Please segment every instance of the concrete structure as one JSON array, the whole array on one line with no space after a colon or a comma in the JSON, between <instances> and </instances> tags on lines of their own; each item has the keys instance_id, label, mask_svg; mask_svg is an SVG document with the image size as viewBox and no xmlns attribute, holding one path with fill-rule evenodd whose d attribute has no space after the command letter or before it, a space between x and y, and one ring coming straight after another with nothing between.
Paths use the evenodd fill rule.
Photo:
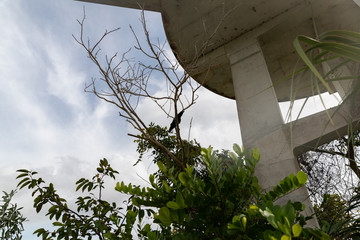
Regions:
<instances>
[{"instance_id":1,"label":"concrete structure","mask_svg":"<svg viewBox=\"0 0 360 240\"><path fill-rule=\"evenodd\" d=\"M299 170L298 164L293 154L299 154L319 144L324 143L346 133L349 121L358 122L360 114L360 108L344 104L340 111L332 110L334 125L330 124L325 111L297 121L292 129L283 121L278 102L289 100L295 88L297 93L291 99L297 99L313 95L312 90L308 87L310 80L303 76L302 81L290 85L290 81L277 82L292 73L298 59L292 44L293 40L300 34L316 38L317 34L332 29L343 29L360 31L360 8L357 0L210 0L80 0L91 2L148 10L161 12L165 31L171 47L183 67L189 71L193 78L215 93L236 100L244 148L252 148L256 146L260 149L261 159L257 167L256 172L262 186L267 188L276 184L284 177ZM306 214L311 214L311 206L306 189L301 188L280 201L291 199L304 202L307 207ZM353 82L334 83L331 87L345 97ZM351 69L344 67L338 70L338 74L358 71L358 65ZM315 221L309 225L318 225ZM194 69L194 59L196 59L196 66ZM323 65L325 70L330 66ZM326 91L323 87L320 91Z\"/></svg>"}]
</instances>

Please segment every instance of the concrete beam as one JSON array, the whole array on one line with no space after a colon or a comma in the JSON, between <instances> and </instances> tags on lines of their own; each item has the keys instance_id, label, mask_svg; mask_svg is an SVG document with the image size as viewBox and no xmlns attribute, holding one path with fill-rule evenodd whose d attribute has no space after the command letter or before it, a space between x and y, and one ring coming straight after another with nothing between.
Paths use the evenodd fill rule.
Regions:
<instances>
[{"instance_id":1,"label":"concrete beam","mask_svg":"<svg viewBox=\"0 0 360 240\"><path fill-rule=\"evenodd\" d=\"M159 12L161 11L161 7L160 0L75 0L78 1L86 2L116 6L120 7L131 8L141 10L145 10Z\"/></svg>"},{"instance_id":2,"label":"concrete beam","mask_svg":"<svg viewBox=\"0 0 360 240\"><path fill-rule=\"evenodd\" d=\"M353 99L350 95L342 105L327 110L327 112L323 111L298 120L295 122L284 125L282 131L290 137L294 150L294 155L299 155L305 152L316 148L335 139L343 137L343 136L351 133L355 130L360 128L360 95L354 97ZM330 122L329 116L331 116L331 120Z\"/></svg>"}]
</instances>

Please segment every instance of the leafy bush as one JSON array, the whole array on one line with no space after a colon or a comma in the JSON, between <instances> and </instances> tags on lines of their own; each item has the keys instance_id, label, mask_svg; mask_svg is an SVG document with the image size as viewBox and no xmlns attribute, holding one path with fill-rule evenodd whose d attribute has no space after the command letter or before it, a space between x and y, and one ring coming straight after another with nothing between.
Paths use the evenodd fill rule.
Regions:
<instances>
[{"instance_id":1,"label":"leafy bush","mask_svg":"<svg viewBox=\"0 0 360 240\"><path fill-rule=\"evenodd\" d=\"M11 201L16 191L13 190L9 193L3 192L4 194L2 197L2 203L0 206L0 225L1 239L13 240L17 240L22 239L22 237L21 233L24 229L23 224L26 220L26 218L22 215L20 211L22 208L17 206L17 204L13 204Z\"/></svg>"},{"instance_id":2,"label":"leafy bush","mask_svg":"<svg viewBox=\"0 0 360 240\"><path fill-rule=\"evenodd\" d=\"M300 171L296 176L291 174L283 180L269 192L262 190L254 173L255 167L260 158L259 150L255 149L251 152L247 153L235 144L234 152L226 151L213 151L210 147L196 152L199 146L190 142L185 142L192 151L187 151L185 157L185 170L170 161L168 156L159 154L161 150L150 144L140 144L138 150L141 154L151 150L158 168L158 172L149 176L149 186L143 187L122 181L116 184L115 190L130 197L125 206L119 207L116 202L110 203L102 198L101 191L104 187L104 179L108 176L114 179L117 173L110 165L106 159L101 160L95 176L91 179L81 178L77 183L76 191L88 192L85 197L78 197L76 203L76 210L70 209L66 200L60 197L51 183L47 187L41 178L35 178L36 172L25 170L18 170L20 180L19 187L33 189L34 207L39 213L45 205L49 205L47 215L52 222L56 230L51 231L41 228L34 232L44 239L90 239L94 237L101 239L132 239L135 232L140 239L280 239L331 239L327 234L319 230L304 227L307 219L301 213L304 209L304 205L299 202L289 202L283 206L274 205L274 201L280 197L304 185L307 179L307 175ZM176 146L176 139L168 135L167 131L162 131L158 126L154 126L154 135L160 135L162 140L166 139L167 143ZM179 147L170 148L176 154L184 154Z\"/></svg>"},{"instance_id":3,"label":"leafy bush","mask_svg":"<svg viewBox=\"0 0 360 240\"><path fill-rule=\"evenodd\" d=\"M200 166L193 166L187 165L185 171L176 172L174 167L169 168L158 161L159 170L166 179L162 180L151 174L149 180L152 186L144 190L137 186L127 185L123 182L118 183L115 189L120 192L132 195L132 203L140 208L158 209L154 215L154 222L160 226L160 230L151 230L150 224L145 225L140 232L142 236L151 239L292 239L330 239L328 235L320 231L303 227L307 219L299 213L304 209L304 205L298 202L289 202L284 206L279 206L272 204L275 200L287 193L303 185L306 181L306 175L300 171L297 176L291 175L285 179L271 191L265 193L258 184L257 178L253 175L255 166L259 159L259 152L255 149L250 155L241 150L238 145L234 145L235 153L229 152L220 153L211 149L202 149Z\"/></svg>"},{"instance_id":4,"label":"leafy bush","mask_svg":"<svg viewBox=\"0 0 360 240\"><path fill-rule=\"evenodd\" d=\"M57 229L54 231L50 231L43 228L38 229L33 233L45 239L51 239L55 237L58 239L90 239L95 236L101 239L132 239L131 232L136 214L129 209L127 213L122 213L123 207L118 207L115 202L110 203L102 199L102 189L104 189L104 177L110 177L114 179L118 172L112 169L110 165L106 159L102 159L97 170L97 174L91 179L82 178L76 182L76 191L80 190L89 194L84 197L78 197L76 202L77 208L74 210L69 208L66 199L60 197L57 193L52 183L44 187L45 182L40 178L35 178L36 172L30 171L23 169L17 171L21 174L16 177L21 179L18 185L20 189L26 187L33 189L32 196L35 196L34 203L34 207L39 213L45 205L49 205L46 215L53 221L53 226Z\"/></svg>"}]
</instances>

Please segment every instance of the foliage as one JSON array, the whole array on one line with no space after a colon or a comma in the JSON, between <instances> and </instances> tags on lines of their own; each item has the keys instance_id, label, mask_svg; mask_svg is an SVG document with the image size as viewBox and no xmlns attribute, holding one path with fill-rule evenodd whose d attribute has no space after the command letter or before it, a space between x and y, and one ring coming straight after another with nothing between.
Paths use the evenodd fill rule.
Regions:
<instances>
[{"instance_id":1,"label":"foliage","mask_svg":"<svg viewBox=\"0 0 360 240\"><path fill-rule=\"evenodd\" d=\"M344 200L337 194L325 194L322 203L314 206L315 213L319 222L320 226L323 226L326 222L330 224L336 224L340 222L351 218L351 215L349 213L345 214L344 213L347 208L347 204L345 200Z\"/></svg>"},{"instance_id":2,"label":"foliage","mask_svg":"<svg viewBox=\"0 0 360 240\"><path fill-rule=\"evenodd\" d=\"M346 153L349 147L341 140L346 141L343 139L338 140L320 147L320 151L316 153L318 155L309 155L312 153L307 153L301 160L301 164L304 170L310 177L309 188L312 198L319 201L314 207L315 212L323 231L327 232L333 239L359 239L360 235L359 206L360 208L359 195L360 192L355 180L350 176L355 175L352 169L344 165L345 158L339 154L331 154L333 150L335 152L339 151ZM355 154L356 158L358 158L358 153Z\"/></svg>"},{"instance_id":3,"label":"foliage","mask_svg":"<svg viewBox=\"0 0 360 240\"><path fill-rule=\"evenodd\" d=\"M335 78L331 75L338 67L349 61L360 62L360 33L342 30L334 30L326 32L319 35L317 40L306 36L298 36L294 41L294 46L297 52L306 65L307 67L326 88L331 93L333 92L328 83L330 81L338 81L350 79L358 79L360 76L350 76ZM316 67L318 65L336 58L341 58L345 58L340 65L335 67L325 74L325 77L321 74ZM305 51L300 43L306 44L308 47ZM311 57L308 57L307 53L309 53Z\"/></svg>"},{"instance_id":4,"label":"foliage","mask_svg":"<svg viewBox=\"0 0 360 240\"><path fill-rule=\"evenodd\" d=\"M306 175L300 171L297 176L291 175L283 180L268 193L263 192L258 183L257 178L253 175L255 166L259 158L259 152L255 149L252 154L247 154L240 149L238 145L234 145L235 153L227 151L220 153L211 149L202 149L201 162L202 168L187 165L185 171L176 172L174 167L169 168L160 162L157 163L160 170L167 179L161 181L152 174L149 178L152 187L144 191L137 187L133 187L122 182L117 184L116 190L125 193L131 194L133 203L138 206L159 209L154 216L154 222L160 225L161 231L152 231L150 225L145 225L141 233L151 239L329 239L326 234L318 230L304 228L306 218L299 213L304 209L304 205L298 202L289 202L284 206L273 205L274 200L303 185L306 181Z\"/></svg>"},{"instance_id":5,"label":"foliage","mask_svg":"<svg viewBox=\"0 0 360 240\"><path fill-rule=\"evenodd\" d=\"M359 117L358 110L360 83L359 69L360 57L360 33L343 30L331 30L318 35L315 39L305 36L298 36L294 41L294 46L305 66L291 76L301 73L310 72L312 76L310 86L314 94L318 94L322 102L320 87L324 87L329 93L333 93L334 88L339 91L341 98L341 104L330 111L323 104L328 117L328 123L324 124L322 131L329 125L334 125L332 118L340 116L348 121L347 136L341 136L328 144L314 146L313 150L298 157L300 165L309 177L309 182L307 186L311 194L312 201L315 202L317 214L323 229L333 237L339 239L350 239L351 234L356 233L358 226L357 215L353 215L359 205L352 202L358 194L354 190L360 177L358 148L359 140L358 124L353 121ZM338 84L342 88L335 88Z\"/></svg>"},{"instance_id":6,"label":"foliage","mask_svg":"<svg viewBox=\"0 0 360 240\"><path fill-rule=\"evenodd\" d=\"M73 210L68 207L67 201L58 195L53 185L44 186L44 181L40 178L33 178L38 173L25 170L19 170L20 188L27 187L33 189L34 207L39 213L45 205L49 204L47 215L57 230L51 231L40 228L34 232L44 239L67 239L71 238L82 239L96 237L100 239L132 239L131 231L136 230L139 239L145 239L286 239L330 239L327 234L319 230L304 227L307 219L301 213L304 209L304 205L299 202L289 202L283 206L274 205L274 201L280 197L304 185L307 180L306 174L299 172L296 176L291 174L283 180L269 192L264 192L258 184L258 180L254 175L255 166L261 157L257 149L247 153L235 144L234 152L226 151L220 152L202 148L200 157L195 154L186 156L196 157L196 161L189 159L184 170L174 165L163 163L164 158L157 158L158 173L149 175L149 187L142 187L121 181L116 184L115 190L119 192L130 196L125 208L119 207L114 203L109 203L101 198L101 191L104 187L104 178L108 176L115 178L116 171L112 169L106 159L101 160L95 176L90 180L82 178L77 183L76 190L81 190L88 193L85 197L78 197L76 203L77 209ZM158 132L157 138L164 140L159 135L171 140L167 143L172 144L171 138L165 129L153 126ZM153 152L155 158L159 156L155 145L143 148ZM151 220L144 221L145 214ZM98 196L94 195L94 190L98 190ZM199 146L193 145L195 149Z\"/></svg>"},{"instance_id":7,"label":"foliage","mask_svg":"<svg viewBox=\"0 0 360 240\"><path fill-rule=\"evenodd\" d=\"M357 215L354 217L347 218L335 225L329 227L332 227L333 233L332 235L338 239L359 239L360 237L360 221L358 217L359 212L358 210L360 207L360 188L357 186L354 190L354 194L352 198L348 201L348 207L343 211L339 214L348 215L346 216L353 215Z\"/></svg>"},{"instance_id":8,"label":"foliage","mask_svg":"<svg viewBox=\"0 0 360 240\"><path fill-rule=\"evenodd\" d=\"M359 166L359 132L355 132L352 136L345 136L323 145L314 150L299 157L300 165L305 173L309 176L309 182L306 184L311 195L310 196L315 204L314 208L320 225L329 235L335 239L357 239L359 230L359 222L358 218L359 204L357 199L359 194L358 186Z\"/></svg>"},{"instance_id":9,"label":"foliage","mask_svg":"<svg viewBox=\"0 0 360 240\"><path fill-rule=\"evenodd\" d=\"M360 191L357 187L354 191L354 196L350 200L346 202L342 200L340 196L336 195L325 195L323 203L321 205L315 206L315 210L321 221L322 230L326 232L334 239L342 240L343 239L360 239L360 222L358 216L358 210L360 206Z\"/></svg>"},{"instance_id":10,"label":"foliage","mask_svg":"<svg viewBox=\"0 0 360 240\"><path fill-rule=\"evenodd\" d=\"M167 128L163 128L153 123L152 122L148 128L149 135L153 138L158 142L167 148L177 159L181 159L181 164L180 164L172 159L167 152L162 151L160 147L152 142L147 140L141 134L134 142L138 143L137 150L139 154L139 161L141 161L145 153L151 152L153 159L153 163L158 164L156 163L160 162L169 168L173 166L175 169L175 171L180 171L183 165L189 164L190 165L195 166L199 165L200 159L201 148L199 144L193 141L189 141L183 140L179 143L177 136L169 134ZM162 172L160 171L155 174L162 174Z\"/></svg>"},{"instance_id":11,"label":"foliage","mask_svg":"<svg viewBox=\"0 0 360 240\"><path fill-rule=\"evenodd\" d=\"M35 178L36 172L23 169L17 171L20 173L17 178L21 179L18 185L20 189L26 187L33 189L32 196L35 197L33 206L37 212L41 211L45 205L50 206L47 211L48 216L56 230L50 231L43 228L38 229L33 233L43 238L41 239L52 239L56 237L58 239L92 239L95 235L99 239L130 239L133 226L137 213L133 211L132 206L127 206L125 210L114 202L110 203L102 199L102 191L104 188L104 180L106 176L115 179L115 174L119 173L112 168L106 159L101 159L99 165L96 175L91 179L82 178L76 182L76 191L80 191L89 193L85 197L79 196L76 202L77 210L72 210L68 205L67 200L58 195L53 184L44 186L45 182L40 178Z\"/></svg>"},{"instance_id":12,"label":"foliage","mask_svg":"<svg viewBox=\"0 0 360 240\"><path fill-rule=\"evenodd\" d=\"M13 190L9 193L3 192L4 194L2 197L2 203L0 206L0 223L1 239L16 240L22 239L22 234L20 233L24 230L23 225L23 224L26 220L26 218L22 215L20 211L22 208L17 206L17 204L10 203L16 191Z\"/></svg>"},{"instance_id":13,"label":"foliage","mask_svg":"<svg viewBox=\"0 0 360 240\"><path fill-rule=\"evenodd\" d=\"M313 76L310 86L314 94L318 94L322 102L323 100L320 95L320 85L325 87L329 93L333 93L331 83L339 83L341 86L344 81L348 83L343 85L350 89L343 89L344 93L341 93L342 102L335 110L330 113L324 105L325 110L329 118L329 122L323 125L323 131L330 124L334 125L332 118L337 114L348 121L349 125L347 130L347 136L341 136L331 143L323 146L315 146L313 150L318 153L324 153L339 157L343 160L347 158L350 163L346 165L360 179L360 171L355 157L356 151L354 151L355 147L359 145L359 139L358 124L353 122L353 117L359 118L357 112L358 108L360 84L359 68L360 58L360 33L343 30L331 30L318 35L315 39L305 36L298 36L294 41L294 46L301 59L305 64L305 66L290 76L293 77L299 73L312 72ZM342 108L346 112L339 113ZM304 104L309 100L306 99ZM301 161L306 164L304 160Z\"/></svg>"}]
</instances>

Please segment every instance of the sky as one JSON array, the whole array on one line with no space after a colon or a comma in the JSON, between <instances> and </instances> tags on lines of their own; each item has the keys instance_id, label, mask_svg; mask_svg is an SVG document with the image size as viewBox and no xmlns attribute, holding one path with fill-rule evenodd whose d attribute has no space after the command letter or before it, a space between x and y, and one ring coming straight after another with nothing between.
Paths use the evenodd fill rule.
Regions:
<instances>
[{"instance_id":1,"label":"sky","mask_svg":"<svg viewBox=\"0 0 360 240\"><path fill-rule=\"evenodd\" d=\"M153 170L148 159L133 167L138 157L133 139L126 134L134 130L119 116L116 108L98 99L93 95L84 92L84 86L94 77L98 77L98 70L91 63L83 49L74 41L72 34L79 35L79 26L75 20L82 18L84 6L86 13L85 32L92 39L100 38L105 29L122 28L110 37L102 47L104 53L124 52L133 46L134 38L129 28L129 23L141 35L140 11L67 0L0 0L0 22L2 27L0 37L0 191L9 191L16 188L16 169L36 170L46 182L53 182L59 193L71 201L75 201L75 182L82 177L89 178L94 175L99 160L106 157L112 166L120 172L118 180L142 184L146 184L140 177L146 178ZM235 101L222 97L203 88L198 91L199 98L196 104L183 115L181 125L186 138L191 123L191 138L195 138L204 148L210 145L217 149L231 149L234 142L241 145L240 129L237 117ZM32 208L31 191L21 189L14 198L18 205L24 207L22 212L29 220L25 225L24 239L36 239L31 234L35 229L49 225L44 216L35 213ZM143 101L138 106L146 123L155 122L163 126L168 126L172 120L147 101ZM146 18L150 32L154 39L165 40L160 13L146 12ZM122 198L111 190L106 197L117 201ZM109 182L110 190L115 186L115 182ZM281 109L286 113L286 104ZM158 91L165 91L160 86Z\"/></svg>"}]
</instances>

